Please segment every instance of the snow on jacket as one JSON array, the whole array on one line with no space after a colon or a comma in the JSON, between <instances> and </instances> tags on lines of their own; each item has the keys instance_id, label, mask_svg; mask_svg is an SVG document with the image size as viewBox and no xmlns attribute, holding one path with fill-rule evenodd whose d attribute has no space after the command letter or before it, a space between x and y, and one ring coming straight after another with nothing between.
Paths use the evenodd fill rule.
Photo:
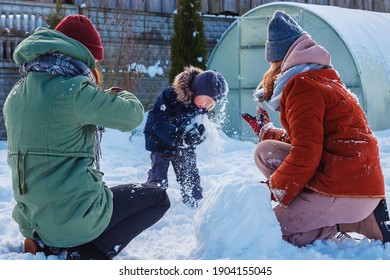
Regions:
<instances>
[{"instance_id":1,"label":"snow on jacket","mask_svg":"<svg viewBox=\"0 0 390 280\"><path fill-rule=\"evenodd\" d=\"M380 159L377 141L370 129L364 112L353 94L343 84L336 71L329 68L325 69L308 71L297 75L290 79L284 88L280 103L280 120L288 135L291 142L291 151L283 163L270 178L269 185L274 198L285 205L289 204L306 188L322 194L338 197L363 197L380 198L384 197L384 179L380 164ZM269 128L263 135L262 139L277 138L284 134Z\"/></svg>"},{"instance_id":2,"label":"snow on jacket","mask_svg":"<svg viewBox=\"0 0 390 280\"><path fill-rule=\"evenodd\" d=\"M182 139L182 135L184 131L189 129L194 123L194 119L198 116L207 112L203 109L199 109L192 101L192 96L193 94L190 89L190 81L200 72L198 72L192 68L193 70L181 73L179 78L174 84L163 91L157 98L152 109L148 114L144 130L145 136L145 147L148 151L173 154L177 151L179 147L183 147Z\"/></svg>"},{"instance_id":3,"label":"snow on jacket","mask_svg":"<svg viewBox=\"0 0 390 280\"><path fill-rule=\"evenodd\" d=\"M52 76L45 72L30 72L27 77L16 84L7 97L4 107L4 113L8 139L8 162L12 170L12 181L14 196L16 203L12 215L24 236L31 238L35 230L47 245L59 247L72 247L91 241L101 234L110 221L113 208L112 193L102 178L103 174L94 168L95 151L94 142L96 125L126 131L136 128L143 120L144 109L139 100L131 93L124 91L119 92L117 96L107 93L96 87L88 77L82 76L69 77L63 76ZM15 63L22 64L46 53L58 52L75 58L86 63L90 69L95 69L95 61L89 50L80 43L56 31L38 27L35 33L20 43L14 53ZM25 193L19 191L19 185L24 185Z\"/></svg>"}]
</instances>

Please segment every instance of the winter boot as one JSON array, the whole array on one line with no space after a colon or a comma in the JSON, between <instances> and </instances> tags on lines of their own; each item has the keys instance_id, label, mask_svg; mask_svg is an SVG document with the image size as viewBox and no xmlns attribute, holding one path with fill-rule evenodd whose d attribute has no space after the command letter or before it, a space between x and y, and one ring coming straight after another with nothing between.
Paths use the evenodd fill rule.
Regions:
<instances>
[{"instance_id":1,"label":"winter boot","mask_svg":"<svg viewBox=\"0 0 390 280\"><path fill-rule=\"evenodd\" d=\"M24 253L30 253L34 255L39 252L43 252L43 247L40 246L36 240L30 238L26 238L24 241L24 245L23 250Z\"/></svg>"},{"instance_id":2,"label":"winter boot","mask_svg":"<svg viewBox=\"0 0 390 280\"><path fill-rule=\"evenodd\" d=\"M48 246L44 244L44 243L36 232L34 232L33 237L34 238L27 238L25 239L23 249L24 253L30 253L34 255L39 252L43 252L46 256L52 255L56 255L60 253L62 249L60 248Z\"/></svg>"},{"instance_id":3,"label":"winter boot","mask_svg":"<svg viewBox=\"0 0 390 280\"><path fill-rule=\"evenodd\" d=\"M35 239L27 238L25 239L23 249L24 253L30 253L34 255L35 255L39 252L43 252L46 256L53 255L57 255L61 252L61 248L46 246L39 237L33 238Z\"/></svg>"},{"instance_id":4,"label":"winter boot","mask_svg":"<svg viewBox=\"0 0 390 280\"><path fill-rule=\"evenodd\" d=\"M368 217L361 221L356 223L348 224L338 224L338 230L343 233L348 232L356 232L361 234L365 236L370 239L381 240L383 243L390 242L390 224L389 213L388 215L386 200L382 199L372 213Z\"/></svg>"},{"instance_id":5,"label":"winter boot","mask_svg":"<svg viewBox=\"0 0 390 280\"><path fill-rule=\"evenodd\" d=\"M69 248L66 249L67 255L66 260L111 260L112 258L106 255L95 246L90 243L89 243L75 247Z\"/></svg>"},{"instance_id":6,"label":"winter boot","mask_svg":"<svg viewBox=\"0 0 390 280\"><path fill-rule=\"evenodd\" d=\"M390 221L386 200L382 199L374 211L374 215L381 232L383 236L383 240L381 241L385 242L383 243L390 242Z\"/></svg>"}]
</instances>

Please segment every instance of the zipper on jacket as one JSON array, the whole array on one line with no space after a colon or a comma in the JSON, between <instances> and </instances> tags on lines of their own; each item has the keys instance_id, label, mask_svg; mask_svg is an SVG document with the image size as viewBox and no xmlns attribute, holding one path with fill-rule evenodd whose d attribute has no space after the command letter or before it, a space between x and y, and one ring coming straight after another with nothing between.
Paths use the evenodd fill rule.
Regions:
<instances>
[{"instance_id":1,"label":"zipper on jacket","mask_svg":"<svg viewBox=\"0 0 390 280\"><path fill-rule=\"evenodd\" d=\"M26 151L22 157L23 161L23 181L21 185L20 163L21 152L18 150L17 155L17 161L18 179L18 188L20 195L23 195L27 193L26 173L26 160L28 155L28 151Z\"/></svg>"}]
</instances>

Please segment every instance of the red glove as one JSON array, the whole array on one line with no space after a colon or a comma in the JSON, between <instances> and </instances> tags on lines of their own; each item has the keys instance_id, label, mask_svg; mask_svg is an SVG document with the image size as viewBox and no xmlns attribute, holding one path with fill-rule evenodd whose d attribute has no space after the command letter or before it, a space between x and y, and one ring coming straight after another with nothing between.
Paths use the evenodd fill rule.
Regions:
<instances>
[{"instance_id":1,"label":"red glove","mask_svg":"<svg viewBox=\"0 0 390 280\"><path fill-rule=\"evenodd\" d=\"M243 113L242 116L245 121L247 121L252 128L256 136L258 136L261 129L264 125L270 122L270 118L268 112L260 106L257 106L257 116L256 118L247 113Z\"/></svg>"},{"instance_id":2,"label":"red glove","mask_svg":"<svg viewBox=\"0 0 390 280\"><path fill-rule=\"evenodd\" d=\"M111 94L116 95L118 95L116 94L120 91L121 91L125 90L123 88L114 86L114 87L109 88L109 89L111 92Z\"/></svg>"},{"instance_id":3,"label":"red glove","mask_svg":"<svg viewBox=\"0 0 390 280\"><path fill-rule=\"evenodd\" d=\"M249 126L250 125L254 132L256 136L258 136L260 131L260 127L258 122L256 118L247 113L243 113L242 116L243 119L248 122Z\"/></svg>"}]
</instances>

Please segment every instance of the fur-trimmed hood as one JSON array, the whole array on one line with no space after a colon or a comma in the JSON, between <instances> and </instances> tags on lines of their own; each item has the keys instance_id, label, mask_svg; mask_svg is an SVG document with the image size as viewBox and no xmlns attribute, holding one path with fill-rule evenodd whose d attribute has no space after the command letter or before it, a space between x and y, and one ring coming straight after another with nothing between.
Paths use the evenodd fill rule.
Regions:
<instances>
[{"instance_id":1,"label":"fur-trimmed hood","mask_svg":"<svg viewBox=\"0 0 390 280\"><path fill-rule=\"evenodd\" d=\"M186 105L190 104L192 101L193 93L190 88L191 82L195 77L196 76L201 73L205 71L201 69L193 66L187 66L189 67L185 67L183 72L182 72L176 76L172 85L177 95L177 99L181 102Z\"/></svg>"}]
</instances>

